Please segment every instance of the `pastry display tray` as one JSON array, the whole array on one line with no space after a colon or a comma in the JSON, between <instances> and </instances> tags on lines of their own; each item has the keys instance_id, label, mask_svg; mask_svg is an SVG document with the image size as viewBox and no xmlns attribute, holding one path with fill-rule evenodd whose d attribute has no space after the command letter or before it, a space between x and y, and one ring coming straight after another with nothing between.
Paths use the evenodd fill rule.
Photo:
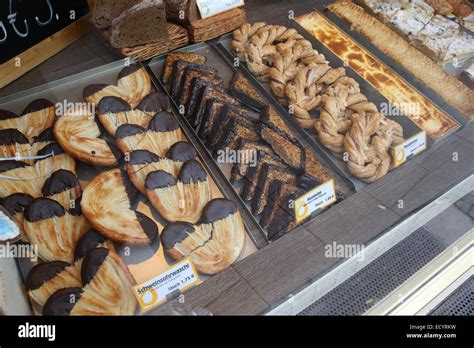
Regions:
<instances>
[{"instance_id":1,"label":"pastry display tray","mask_svg":"<svg viewBox=\"0 0 474 348\"><path fill-rule=\"evenodd\" d=\"M330 151L323 146L317 137L314 129L304 129L298 125L294 117L289 113L288 109L280 104L274 96L271 90L270 84L261 82L250 72L245 63L240 62L239 68L247 74L255 84L260 85L265 92L267 98L271 99L276 106L289 122L293 123L295 127L299 129L306 139L312 146L325 154L330 160L354 185L357 191L368 185L356 178L348 171L346 163L342 159L338 158ZM366 95L369 101L377 105L381 105L381 103L388 103L387 99L371 85L353 70L350 66L346 66L338 57L306 31L294 21L290 21L290 26L295 28L298 32L311 42L314 48L325 56L332 68L344 67L346 70L346 75L356 80L360 86L361 93ZM422 130L407 117L389 117L388 117L400 123L403 128L406 140ZM221 37L217 43L217 47L229 60L234 61L235 58L232 53L230 47L232 39L232 32ZM311 115L317 119L320 113L314 110ZM435 141L428 137L428 149Z\"/></svg>"},{"instance_id":2,"label":"pastry display tray","mask_svg":"<svg viewBox=\"0 0 474 348\"><path fill-rule=\"evenodd\" d=\"M199 43L174 51L175 52L194 52L202 55L207 58L205 65L218 70L218 75L224 79L224 84L228 85L233 75L238 69L213 44L203 43ZM345 174L336 167L332 165L326 154L317 147L311 146L303 132L299 128L288 122L286 122L293 133L306 148L311 150L326 168L330 174L340 186L342 193L347 197L355 192L355 186L345 175ZM161 85L163 89L168 90L161 80L164 65L167 55L163 55L148 62L147 66L155 77L157 83ZM241 187L230 183L230 175L232 164L218 163L214 159L214 164L219 167L226 178L228 184L233 186L237 195ZM253 81L245 71L242 71L253 87L265 97L277 111L281 113L276 102L266 96L261 86ZM185 117L181 117L182 121L186 124L190 132L194 134L196 139L204 149L206 147L199 138ZM246 207L251 215L250 205L240 199L241 204ZM305 223L309 222L316 216L324 212L318 211L309 218ZM209 158L213 157L207 148ZM175 107L179 108L174 100Z\"/></svg>"},{"instance_id":3,"label":"pastry display tray","mask_svg":"<svg viewBox=\"0 0 474 348\"><path fill-rule=\"evenodd\" d=\"M88 85L96 83L116 84L118 74L123 69L125 64L132 64L126 59L115 62L53 82L24 91L20 93L0 98L0 109L6 109L19 114L27 104L33 100L40 98L45 98L55 103L66 101L71 102L83 102L83 88ZM154 244L147 246L129 246L115 244L116 250L125 262L137 283L141 283L169 269L176 261L164 253L158 237ZM210 176L212 198L224 197L234 201L239 197L232 197L233 190L224 186L229 184L220 178L217 172L208 166L209 160L185 129L182 129L188 141L196 147L198 154L198 159ZM242 259L255 252L265 244L264 237L260 232L258 226L246 209L239 208L246 230L246 239L244 247L237 261ZM131 207L145 214L157 222L160 234L167 223L151 205L145 196L138 192L137 196ZM76 160L77 166L77 173L83 190L91 179L101 172L112 169L113 167L100 168ZM16 258L21 277L24 281L30 269L35 263L26 258ZM202 282L210 277L199 273ZM32 313L39 313L37 308L32 304ZM159 86L154 85L154 89L162 92Z\"/></svg>"}]
</instances>

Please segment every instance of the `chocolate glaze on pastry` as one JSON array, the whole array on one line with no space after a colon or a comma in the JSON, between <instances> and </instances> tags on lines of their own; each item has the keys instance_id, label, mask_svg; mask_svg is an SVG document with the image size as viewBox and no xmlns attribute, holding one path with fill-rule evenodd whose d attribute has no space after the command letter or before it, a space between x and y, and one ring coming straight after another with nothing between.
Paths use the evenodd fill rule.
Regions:
<instances>
[{"instance_id":1,"label":"chocolate glaze on pastry","mask_svg":"<svg viewBox=\"0 0 474 348\"><path fill-rule=\"evenodd\" d=\"M0 130L0 145L5 145L5 146L9 145L20 144L27 144L30 142L29 141L25 135L16 129L8 128L10 129L6 129Z\"/></svg>"},{"instance_id":2,"label":"chocolate glaze on pastry","mask_svg":"<svg viewBox=\"0 0 474 348\"><path fill-rule=\"evenodd\" d=\"M116 134L115 135L117 139L122 139L131 136L144 133L146 131L144 128L137 125L129 124L124 124L117 128Z\"/></svg>"},{"instance_id":3,"label":"chocolate glaze on pastry","mask_svg":"<svg viewBox=\"0 0 474 348\"><path fill-rule=\"evenodd\" d=\"M6 209L9 214L14 215L18 213L22 213L25 209L31 202L33 199L33 197L27 194L23 193L14 193L0 201L0 204Z\"/></svg>"},{"instance_id":4,"label":"chocolate glaze on pastry","mask_svg":"<svg viewBox=\"0 0 474 348\"><path fill-rule=\"evenodd\" d=\"M0 109L0 121L3 120L12 119L20 117L20 116L10 111L6 110Z\"/></svg>"},{"instance_id":5,"label":"chocolate glaze on pastry","mask_svg":"<svg viewBox=\"0 0 474 348\"><path fill-rule=\"evenodd\" d=\"M232 214L236 213L238 210L236 203L227 199L222 198L218 198L212 200L207 203L203 210L200 222L203 224L208 224L225 218Z\"/></svg>"},{"instance_id":6,"label":"chocolate glaze on pastry","mask_svg":"<svg viewBox=\"0 0 474 348\"><path fill-rule=\"evenodd\" d=\"M86 286L94 277L105 260L109 254L109 249L103 248L96 248L89 252L84 258L81 269L81 277L83 286Z\"/></svg>"},{"instance_id":7,"label":"chocolate glaze on pastry","mask_svg":"<svg viewBox=\"0 0 474 348\"><path fill-rule=\"evenodd\" d=\"M46 129L42 132L36 137L35 136L34 141L35 143L40 142L53 142L57 140L55 140L54 131L54 127L51 127Z\"/></svg>"},{"instance_id":8,"label":"chocolate glaze on pastry","mask_svg":"<svg viewBox=\"0 0 474 348\"><path fill-rule=\"evenodd\" d=\"M121 70L118 76L118 79L128 76L141 69L141 66L138 64L132 64L126 67Z\"/></svg>"},{"instance_id":9,"label":"chocolate glaze on pastry","mask_svg":"<svg viewBox=\"0 0 474 348\"><path fill-rule=\"evenodd\" d=\"M82 215L81 205L80 204L81 198L79 197L74 201L74 205L72 208L68 209L68 213L74 216L78 217Z\"/></svg>"},{"instance_id":10,"label":"chocolate glaze on pastry","mask_svg":"<svg viewBox=\"0 0 474 348\"><path fill-rule=\"evenodd\" d=\"M62 169L53 173L50 178L47 179L42 189L42 194L46 197L59 193L66 191L79 185L79 181L75 174L67 170Z\"/></svg>"},{"instance_id":11,"label":"chocolate glaze on pastry","mask_svg":"<svg viewBox=\"0 0 474 348\"><path fill-rule=\"evenodd\" d=\"M106 242L108 239L95 230L91 229L84 234L77 242L74 251L74 260L76 261L84 257L92 250L96 248L100 245Z\"/></svg>"},{"instance_id":12,"label":"chocolate glaze on pastry","mask_svg":"<svg viewBox=\"0 0 474 348\"><path fill-rule=\"evenodd\" d=\"M159 235L157 226L156 225L149 217L142 213L138 211L135 212L138 221L142 227L143 231L146 235L151 243L153 243Z\"/></svg>"},{"instance_id":13,"label":"chocolate glaze on pastry","mask_svg":"<svg viewBox=\"0 0 474 348\"><path fill-rule=\"evenodd\" d=\"M151 173L147 176L145 184L146 189L151 190L173 186L177 184L177 182L175 178L170 174L162 170L158 170Z\"/></svg>"},{"instance_id":14,"label":"chocolate glaze on pastry","mask_svg":"<svg viewBox=\"0 0 474 348\"><path fill-rule=\"evenodd\" d=\"M195 182L200 181L202 182L207 180L207 174L198 161L194 160L189 160L181 168L179 176L179 180L187 184L193 181Z\"/></svg>"},{"instance_id":15,"label":"chocolate glaze on pastry","mask_svg":"<svg viewBox=\"0 0 474 348\"><path fill-rule=\"evenodd\" d=\"M194 232L195 230L194 226L190 223L186 222L178 222L180 221L167 225L163 230L160 237L162 245L165 249L169 249L173 248L176 244L181 242L185 240L188 236Z\"/></svg>"},{"instance_id":16,"label":"chocolate glaze on pastry","mask_svg":"<svg viewBox=\"0 0 474 348\"><path fill-rule=\"evenodd\" d=\"M59 143L55 142L47 145L41 149L37 152L37 155L40 156L50 155L57 156L61 154L65 153L65 152L62 148Z\"/></svg>"},{"instance_id":17,"label":"chocolate glaze on pastry","mask_svg":"<svg viewBox=\"0 0 474 348\"><path fill-rule=\"evenodd\" d=\"M47 108L54 107L54 104L48 100L44 99L37 99L33 101L24 109L24 110L21 115L25 115L31 113L42 110Z\"/></svg>"},{"instance_id":18,"label":"chocolate glaze on pastry","mask_svg":"<svg viewBox=\"0 0 474 348\"><path fill-rule=\"evenodd\" d=\"M175 117L171 113L164 111L157 113L149 123L148 129L157 132L167 132L176 130L181 128L179 124Z\"/></svg>"},{"instance_id":19,"label":"chocolate glaze on pastry","mask_svg":"<svg viewBox=\"0 0 474 348\"><path fill-rule=\"evenodd\" d=\"M48 299L43 308L42 314L46 316L68 316L71 312L74 307L81 297L81 296L84 291L80 288L65 288L57 291ZM74 301L71 301L71 298L74 298Z\"/></svg>"},{"instance_id":20,"label":"chocolate glaze on pastry","mask_svg":"<svg viewBox=\"0 0 474 348\"><path fill-rule=\"evenodd\" d=\"M46 262L38 264L31 269L28 274L25 282L25 286L27 290L34 290L39 288L45 283L53 278L67 267L71 265L67 262L59 261L53 261L51 262Z\"/></svg>"},{"instance_id":21,"label":"chocolate glaze on pastry","mask_svg":"<svg viewBox=\"0 0 474 348\"><path fill-rule=\"evenodd\" d=\"M181 141L176 143L168 150L167 157L172 160L178 162L183 162L188 161L194 159L196 159L197 155L196 149L190 143L183 141Z\"/></svg>"},{"instance_id":22,"label":"chocolate glaze on pastry","mask_svg":"<svg viewBox=\"0 0 474 348\"><path fill-rule=\"evenodd\" d=\"M98 113L102 115L105 114L114 114L122 112L131 111L132 109L129 103L124 100L118 97L114 96L106 96L101 99L98 105Z\"/></svg>"},{"instance_id":23,"label":"chocolate glaze on pastry","mask_svg":"<svg viewBox=\"0 0 474 348\"><path fill-rule=\"evenodd\" d=\"M159 162L161 158L157 155L146 150L135 150L129 154L129 160L126 162L131 165L143 165L152 163Z\"/></svg>"},{"instance_id":24,"label":"chocolate glaze on pastry","mask_svg":"<svg viewBox=\"0 0 474 348\"><path fill-rule=\"evenodd\" d=\"M154 114L163 111L171 111L171 104L168 96L161 92L153 92L143 98L143 99L137 107L137 109L142 111L146 113L152 113Z\"/></svg>"},{"instance_id":25,"label":"chocolate glaze on pastry","mask_svg":"<svg viewBox=\"0 0 474 348\"><path fill-rule=\"evenodd\" d=\"M33 200L26 208L24 212L24 216L26 220L30 222L34 222L48 219L54 217L59 217L64 216L65 212L64 208L57 202L53 200L46 198L41 197Z\"/></svg>"},{"instance_id":26,"label":"chocolate glaze on pastry","mask_svg":"<svg viewBox=\"0 0 474 348\"><path fill-rule=\"evenodd\" d=\"M0 161L0 173L3 173L14 169L27 167L29 165L25 163L20 161L10 160L6 160L8 161Z\"/></svg>"},{"instance_id":27,"label":"chocolate glaze on pastry","mask_svg":"<svg viewBox=\"0 0 474 348\"><path fill-rule=\"evenodd\" d=\"M92 84L87 86L86 86L83 91L83 97L86 98L87 98L102 90L111 85L105 84Z\"/></svg>"}]
</instances>

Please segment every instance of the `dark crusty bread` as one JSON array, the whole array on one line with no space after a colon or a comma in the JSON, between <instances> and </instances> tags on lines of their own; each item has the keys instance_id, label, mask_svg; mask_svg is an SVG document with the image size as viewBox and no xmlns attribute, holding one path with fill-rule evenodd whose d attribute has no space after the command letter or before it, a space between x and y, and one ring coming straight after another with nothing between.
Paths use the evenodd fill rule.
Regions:
<instances>
[{"instance_id":1,"label":"dark crusty bread","mask_svg":"<svg viewBox=\"0 0 474 348\"><path fill-rule=\"evenodd\" d=\"M173 70L173 63L179 60L192 63L199 64L204 64L206 61L206 57L194 52L175 52L169 54L167 56L163 73L162 80L165 84L170 80Z\"/></svg>"},{"instance_id":2,"label":"dark crusty bread","mask_svg":"<svg viewBox=\"0 0 474 348\"><path fill-rule=\"evenodd\" d=\"M200 19L196 0L165 0L167 16L169 20L179 23L188 24L196 20Z\"/></svg>"},{"instance_id":3,"label":"dark crusty bread","mask_svg":"<svg viewBox=\"0 0 474 348\"><path fill-rule=\"evenodd\" d=\"M106 28L111 26L113 20L121 14L126 10L142 1L140 0L96 0L92 15L92 21L95 27L102 29Z\"/></svg>"},{"instance_id":4,"label":"dark crusty bread","mask_svg":"<svg viewBox=\"0 0 474 348\"><path fill-rule=\"evenodd\" d=\"M268 103L255 89L244 76L240 71L236 71L233 76L229 90L231 95L240 101L248 106L257 110L260 110L266 107Z\"/></svg>"},{"instance_id":5,"label":"dark crusty bread","mask_svg":"<svg viewBox=\"0 0 474 348\"><path fill-rule=\"evenodd\" d=\"M132 47L162 40L168 38L168 27L166 19L165 6L162 0L143 0L143 1L126 10L118 17L113 20L110 33L110 37L111 45L116 48Z\"/></svg>"}]
</instances>

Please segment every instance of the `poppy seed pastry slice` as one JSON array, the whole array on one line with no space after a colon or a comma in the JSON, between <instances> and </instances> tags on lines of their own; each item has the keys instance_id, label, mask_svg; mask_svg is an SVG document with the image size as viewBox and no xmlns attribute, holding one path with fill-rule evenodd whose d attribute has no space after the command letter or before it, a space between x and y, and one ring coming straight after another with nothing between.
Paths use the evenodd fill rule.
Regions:
<instances>
[{"instance_id":1,"label":"poppy seed pastry slice","mask_svg":"<svg viewBox=\"0 0 474 348\"><path fill-rule=\"evenodd\" d=\"M51 295L60 289L72 287L80 287L82 286L80 274L80 268L75 265L70 265L69 263L61 261L52 261L38 264L31 269L28 274L25 283L25 287L31 299L41 306L43 306Z\"/></svg>"},{"instance_id":2,"label":"poppy seed pastry slice","mask_svg":"<svg viewBox=\"0 0 474 348\"><path fill-rule=\"evenodd\" d=\"M220 198L211 200L203 209L202 217L198 225L194 225L184 222L179 222L173 223L164 228L161 239L164 248L174 259L179 260L185 257L190 257L197 270L201 273L208 274L217 274L231 265L239 256L243 248L245 241L245 235L244 226L236 204L229 200Z\"/></svg>"},{"instance_id":3,"label":"poppy seed pastry slice","mask_svg":"<svg viewBox=\"0 0 474 348\"><path fill-rule=\"evenodd\" d=\"M210 84L222 87L223 79L217 75L218 71L215 69L202 65L188 65L179 87L179 105L187 105L190 95L191 87L191 83L194 78L199 78L202 80L208 81Z\"/></svg>"},{"instance_id":4,"label":"poppy seed pastry slice","mask_svg":"<svg viewBox=\"0 0 474 348\"><path fill-rule=\"evenodd\" d=\"M76 209L72 209L67 211L57 202L48 198L36 198L27 206L24 212L24 229L27 236L32 244L37 245L40 258L46 261L53 261L57 260L72 263L74 247L78 239L89 229L89 225L84 216ZM75 203L79 206L79 202Z\"/></svg>"},{"instance_id":5,"label":"poppy seed pastry slice","mask_svg":"<svg viewBox=\"0 0 474 348\"><path fill-rule=\"evenodd\" d=\"M257 166L258 162L258 154L262 152L272 157L277 158L277 157L273 150L267 145L262 142L257 142L249 141L245 139L240 139L236 146L236 150L243 154L241 160L234 164L231 171L231 182L234 183L239 180L247 174L250 166Z\"/></svg>"},{"instance_id":6,"label":"poppy seed pastry slice","mask_svg":"<svg viewBox=\"0 0 474 348\"><path fill-rule=\"evenodd\" d=\"M220 150L227 150L225 149L235 150L238 142L241 139L245 139L245 141L251 141L255 142L260 140L261 138L256 129L256 121L251 121L245 118L234 117L224 124L222 129L227 130L223 134L220 140L213 148L213 152L216 153Z\"/></svg>"},{"instance_id":7,"label":"poppy seed pastry slice","mask_svg":"<svg viewBox=\"0 0 474 348\"><path fill-rule=\"evenodd\" d=\"M206 145L209 141L209 137L217 119L218 119L220 113L228 104L220 101L216 99L211 99L206 102L206 105L201 122L201 125L198 132L198 136Z\"/></svg>"},{"instance_id":8,"label":"poppy seed pastry slice","mask_svg":"<svg viewBox=\"0 0 474 348\"><path fill-rule=\"evenodd\" d=\"M0 130L5 129L16 129L23 134L30 140L33 140L35 136L37 136L46 129L53 126L56 117L54 104L48 100L44 99L36 99L29 104L24 110L20 116L14 114L9 112L2 112L0 119Z\"/></svg>"},{"instance_id":9,"label":"poppy seed pastry slice","mask_svg":"<svg viewBox=\"0 0 474 348\"><path fill-rule=\"evenodd\" d=\"M81 207L84 214L96 230L108 238L119 243L135 245L147 245L152 243L156 238L158 234L158 228L154 222L145 215L132 209L132 200L135 193L131 184L125 174L118 169L114 169L100 174L90 181L83 193L81 203Z\"/></svg>"},{"instance_id":10,"label":"poppy seed pastry slice","mask_svg":"<svg viewBox=\"0 0 474 348\"><path fill-rule=\"evenodd\" d=\"M172 70L170 86L170 93L173 100L178 101L180 93L179 89L184 76L185 76L185 71L187 67L195 65L194 63L188 61L180 60L175 60L172 64Z\"/></svg>"},{"instance_id":11,"label":"poppy seed pastry slice","mask_svg":"<svg viewBox=\"0 0 474 348\"><path fill-rule=\"evenodd\" d=\"M260 110L268 106L268 102L261 96L244 76L240 71L236 71L233 76L229 89L231 95L246 105L257 110Z\"/></svg>"},{"instance_id":12,"label":"poppy seed pastry slice","mask_svg":"<svg viewBox=\"0 0 474 348\"><path fill-rule=\"evenodd\" d=\"M194 223L198 221L205 204L211 200L212 196L208 175L199 162L195 160L190 160L183 164L177 179L170 174L161 170L149 173L147 177L145 183L146 194L152 204L162 217L169 221L185 221Z\"/></svg>"},{"instance_id":13,"label":"poppy seed pastry slice","mask_svg":"<svg viewBox=\"0 0 474 348\"><path fill-rule=\"evenodd\" d=\"M282 202L288 202L281 204L269 224L267 231L267 239L270 241L274 241L291 231L297 226L296 220L294 215L294 211L291 210L289 202L294 200L298 198L294 193L289 193L282 198Z\"/></svg>"},{"instance_id":14,"label":"poppy seed pastry slice","mask_svg":"<svg viewBox=\"0 0 474 348\"><path fill-rule=\"evenodd\" d=\"M181 61L198 64L203 64L207 61L206 57L197 53L189 52L172 52L174 53L169 53L166 59L165 66L163 73L162 79L163 83L167 84L171 77L173 72L173 65L175 61Z\"/></svg>"},{"instance_id":15,"label":"poppy seed pastry slice","mask_svg":"<svg viewBox=\"0 0 474 348\"><path fill-rule=\"evenodd\" d=\"M56 138L63 149L72 156L84 162L99 166L112 166L118 163L118 154L113 145L100 137L102 136L100 129L92 115L64 115L59 118L54 127L54 133Z\"/></svg>"},{"instance_id":16,"label":"poppy seed pastry slice","mask_svg":"<svg viewBox=\"0 0 474 348\"><path fill-rule=\"evenodd\" d=\"M136 150L127 155L126 158L125 169L131 181L138 190L146 195L145 185L145 181L148 174L157 170L161 170L177 177L181 168L182 162L176 162L167 158L161 158L157 155L145 150Z\"/></svg>"},{"instance_id":17,"label":"poppy seed pastry slice","mask_svg":"<svg viewBox=\"0 0 474 348\"><path fill-rule=\"evenodd\" d=\"M60 169L52 174L46 181L42 188L42 195L58 202L62 205L64 209L71 209L71 205L82 195L82 190L78 179L76 175L71 172L66 170Z\"/></svg>"}]
</instances>

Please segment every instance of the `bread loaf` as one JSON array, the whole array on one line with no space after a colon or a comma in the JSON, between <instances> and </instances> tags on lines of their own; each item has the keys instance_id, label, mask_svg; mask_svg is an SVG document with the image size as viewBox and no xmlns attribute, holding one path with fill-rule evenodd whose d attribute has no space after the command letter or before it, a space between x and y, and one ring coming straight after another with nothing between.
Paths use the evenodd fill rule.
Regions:
<instances>
[{"instance_id":1,"label":"bread loaf","mask_svg":"<svg viewBox=\"0 0 474 348\"><path fill-rule=\"evenodd\" d=\"M168 33L165 8L165 5L162 0L145 0L123 12L120 16L113 20L110 35L111 45L116 48L132 47L162 40L168 38Z\"/></svg>"},{"instance_id":2,"label":"bread loaf","mask_svg":"<svg viewBox=\"0 0 474 348\"><path fill-rule=\"evenodd\" d=\"M114 18L118 17L121 13L142 1L140 0L96 0L92 16L92 20L95 26L102 29L105 28L110 27Z\"/></svg>"},{"instance_id":3,"label":"bread loaf","mask_svg":"<svg viewBox=\"0 0 474 348\"><path fill-rule=\"evenodd\" d=\"M188 24L196 20L200 19L200 17L197 5L196 0L165 0L166 6L166 11L168 19L175 22L184 24Z\"/></svg>"}]
</instances>

